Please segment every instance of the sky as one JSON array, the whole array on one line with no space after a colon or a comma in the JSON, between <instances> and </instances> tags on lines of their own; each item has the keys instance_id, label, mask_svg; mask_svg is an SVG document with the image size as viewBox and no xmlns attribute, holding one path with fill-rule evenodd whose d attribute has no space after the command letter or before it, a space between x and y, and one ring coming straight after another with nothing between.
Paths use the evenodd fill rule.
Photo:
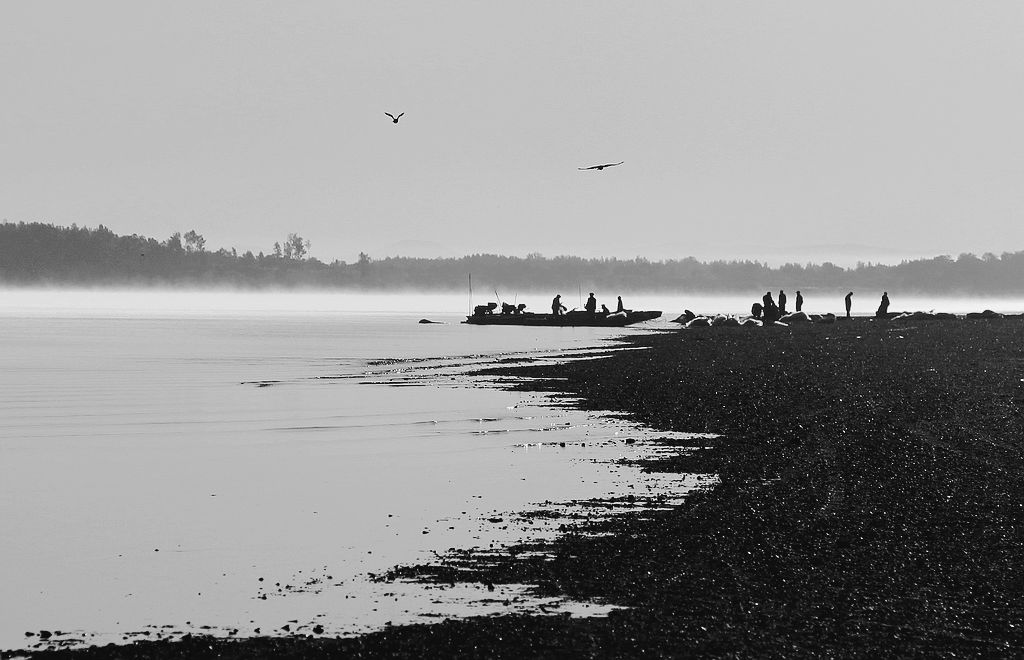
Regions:
<instances>
[{"instance_id":1,"label":"sky","mask_svg":"<svg viewBox=\"0 0 1024 660\"><path fill-rule=\"evenodd\" d=\"M1024 2L786 0L782 3L731 0L615 2L347 1L37 0L0 4L0 220L95 226L162 239L195 228L209 246L266 252L293 232L311 241L311 255L326 261L369 255L450 256L478 253L798 261L895 261L927 255L1024 251ZM618 161L625 164L600 171L577 168ZM406 113L396 126L384 113Z\"/></svg>"}]
</instances>

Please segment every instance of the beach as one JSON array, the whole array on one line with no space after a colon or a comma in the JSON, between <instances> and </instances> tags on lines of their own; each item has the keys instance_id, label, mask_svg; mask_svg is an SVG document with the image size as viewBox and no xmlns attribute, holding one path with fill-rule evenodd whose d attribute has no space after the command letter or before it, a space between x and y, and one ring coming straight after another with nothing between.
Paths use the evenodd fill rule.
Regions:
<instances>
[{"instance_id":1,"label":"beach","mask_svg":"<svg viewBox=\"0 0 1024 660\"><path fill-rule=\"evenodd\" d=\"M39 654L48 657L123 658L204 657L753 657L1014 655L1024 641L1024 584L1018 569L1024 543L1024 321L1018 317L994 320L916 321L841 320L835 324L764 328L709 328L634 335L625 340L640 350L617 351L595 360L489 369L490 376L527 378L508 387L566 395L583 409L620 411L634 421L662 431L715 433L702 447L644 463L647 470L718 475L717 485L689 496L681 505L570 525L557 539L491 552L453 554L435 565L403 567L393 575L447 584L465 580L487 585L533 583L538 592L623 606L602 618L513 615L394 627L355 638L335 639L316 635L230 640L191 636L180 642L150 642Z\"/></svg>"}]
</instances>

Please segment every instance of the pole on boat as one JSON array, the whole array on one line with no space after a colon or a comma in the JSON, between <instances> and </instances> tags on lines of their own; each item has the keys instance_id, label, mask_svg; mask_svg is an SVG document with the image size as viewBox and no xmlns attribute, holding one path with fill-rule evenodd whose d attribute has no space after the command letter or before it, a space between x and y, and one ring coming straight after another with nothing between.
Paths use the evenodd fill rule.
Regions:
<instances>
[{"instance_id":1,"label":"pole on boat","mask_svg":"<svg viewBox=\"0 0 1024 660\"><path fill-rule=\"evenodd\" d=\"M473 301L472 280L472 276L469 272L469 312L471 316L473 312Z\"/></svg>"}]
</instances>

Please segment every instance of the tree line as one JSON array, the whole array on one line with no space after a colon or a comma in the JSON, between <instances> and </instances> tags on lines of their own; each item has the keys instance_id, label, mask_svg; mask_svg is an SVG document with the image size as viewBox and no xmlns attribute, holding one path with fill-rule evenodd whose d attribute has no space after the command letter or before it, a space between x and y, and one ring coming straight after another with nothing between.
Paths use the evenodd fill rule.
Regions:
<instances>
[{"instance_id":1,"label":"tree line","mask_svg":"<svg viewBox=\"0 0 1024 660\"><path fill-rule=\"evenodd\" d=\"M310 241L292 232L266 252L240 254L233 248L208 251L204 237L194 230L175 234L162 241L138 235L121 236L106 228L65 227L42 223L0 223L0 285L95 285L289 287L340 288L377 291L402 290L466 291L470 275L479 291L545 292L574 287L632 292L747 293L779 288L826 291L850 289L895 290L908 293L995 295L1024 294L1024 251L977 256L970 254L904 261L895 265L863 263L848 269L830 263L771 266L755 260L699 261L691 257L661 261L630 259L529 255L525 257L477 254L456 258L371 257L361 252L356 262L324 262L309 256Z\"/></svg>"}]
</instances>

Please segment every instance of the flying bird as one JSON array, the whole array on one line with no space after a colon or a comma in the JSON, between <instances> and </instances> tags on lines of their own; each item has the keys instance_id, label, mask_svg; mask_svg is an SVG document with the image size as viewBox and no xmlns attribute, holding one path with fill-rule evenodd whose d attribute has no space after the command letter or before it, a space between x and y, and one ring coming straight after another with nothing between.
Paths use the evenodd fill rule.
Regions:
<instances>
[{"instance_id":1,"label":"flying bird","mask_svg":"<svg viewBox=\"0 0 1024 660\"><path fill-rule=\"evenodd\" d=\"M620 165L624 163L624 160L617 163L613 163L583 167L578 168L578 170L602 170L607 167L611 167Z\"/></svg>"},{"instance_id":2,"label":"flying bird","mask_svg":"<svg viewBox=\"0 0 1024 660\"><path fill-rule=\"evenodd\" d=\"M385 114L392 119L393 123L397 124L399 123L399 119L404 115L404 112L400 113L397 117L391 114L386 112Z\"/></svg>"}]
</instances>

